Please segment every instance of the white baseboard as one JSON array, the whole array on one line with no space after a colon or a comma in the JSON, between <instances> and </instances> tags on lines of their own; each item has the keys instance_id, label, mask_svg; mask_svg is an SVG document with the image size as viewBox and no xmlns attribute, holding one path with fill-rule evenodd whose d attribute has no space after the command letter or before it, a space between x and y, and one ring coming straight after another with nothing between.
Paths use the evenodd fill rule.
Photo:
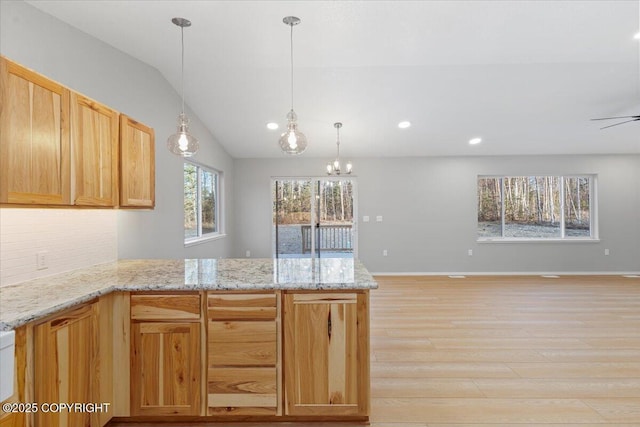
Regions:
<instances>
[{"instance_id":1,"label":"white baseboard","mask_svg":"<svg viewBox=\"0 0 640 427\"><path fill-rule=\"evenodd\" d=\"M639 271L632 272L616 271L615 272L609 271L546 271L542 272L538 271L532 272L370 272L371 275L376 276L493 276L538 276L547 275L570 276L594 276L596 275L615 276L640 275Z\"/></svg>"}]
</instances>

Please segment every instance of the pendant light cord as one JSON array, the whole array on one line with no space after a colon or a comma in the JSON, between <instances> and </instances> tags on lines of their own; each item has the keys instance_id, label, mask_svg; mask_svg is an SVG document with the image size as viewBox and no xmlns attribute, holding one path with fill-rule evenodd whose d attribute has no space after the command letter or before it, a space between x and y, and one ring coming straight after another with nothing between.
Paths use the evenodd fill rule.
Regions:
<instances>
[{"instance_id":1,"label":"pendant light cord","mask_svg":"<svg viewBox=\"0 0 640 427\"><path fill-rule=\"evenodd\" d=\"M184 97L184 28L185 27L181 26L181 81L182 103L182 114L184 115L185 106Z\"/></svg>"},{"instance_id":2,"label":"pendant light cord","mask_svg":"<svg viewBox=\"0 0 640 427\"><path fill-rule=\"evenodd\" d=\"M293 23L291 23L290 26L290 54L291 76L291 108L292 112L294 110L293 105L293 101L294 97L293 93L294 89L294 78L293 57Z\"/></svg>"}]
</instances>

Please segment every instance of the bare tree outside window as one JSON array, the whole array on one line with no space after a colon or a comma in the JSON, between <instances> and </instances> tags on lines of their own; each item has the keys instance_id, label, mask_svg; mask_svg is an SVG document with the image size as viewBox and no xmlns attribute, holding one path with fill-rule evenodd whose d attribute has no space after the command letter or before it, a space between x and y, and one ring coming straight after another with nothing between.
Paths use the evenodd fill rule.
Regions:
<instances>
[{"instance_id":1,"label":"bare tree outside window","mask_svg":"<svg viewBox=\"0 0 640 427\"><path fill-rule=\"evenodd\" d=\"M184 162L184 233L185 243L207 237L215 235L220 233L219 208L219 172L188 162Z\"/></svg>"},{"instance_id":2,"label":"bare tree outside window","mask_svg":"<svg viewBox=\"0 0 640 427\"><path fill-rule=\"evenodd\" d=\"M195 165L186 162L184 165L184 238L186 239L198 237L198 203L197 190L198 184L197 173L197 169Z\"/></svg>"},{"instance_id":3,"label":"bare tree outside window","mask_svg":"<svg viewBox=\"0 0 640 427\"><path fill-rule=\"evenodd\" d=\"M591 201L592 176L569 177L553 176L487 177L479 176L477 183L477 235L479 239L509 238L522 239L537 239L592 238L591 226L592 222Z\"/></svg>"}]
</instances>

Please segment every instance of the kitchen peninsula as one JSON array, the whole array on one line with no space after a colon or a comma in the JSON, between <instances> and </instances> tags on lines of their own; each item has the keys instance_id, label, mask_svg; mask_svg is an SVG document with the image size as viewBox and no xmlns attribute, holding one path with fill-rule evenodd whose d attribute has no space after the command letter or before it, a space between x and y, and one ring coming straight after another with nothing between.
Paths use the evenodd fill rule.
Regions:
<instances>
[{"instance_id":1,"label":"kitchen peninsula","mask_svg":"<svg viewBox=\"0 0 640 427\"><path fill-rule=\"evenodd\" d=\"M127 420L225 421L240 420L288 421L295 420L368 420L369 410L369 290L378 286L361 262L346 258L124 260L0 288L0 330L16 329L16 391L9 402L108 402L108 412L0 414L0 426L8 416L26 416L27 425L37 426L71 423L71 418L81 417L92 426L104 426L110 419Z\"/></svg>"}]
</instances>

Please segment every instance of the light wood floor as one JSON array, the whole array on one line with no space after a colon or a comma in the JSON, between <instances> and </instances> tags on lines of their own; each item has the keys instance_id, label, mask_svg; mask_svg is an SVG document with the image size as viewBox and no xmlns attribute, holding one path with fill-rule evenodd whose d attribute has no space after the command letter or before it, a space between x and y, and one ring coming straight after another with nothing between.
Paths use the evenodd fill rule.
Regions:
<instances>
[{"instance_id":1,"label":"light wood floor","mask_svg":"<svg viewBox=\"0 0 640 427\"><path fill-rule=\"evenodd\" d=\"M371 425L375 427L447 427L612 426L623 427L640 426L640 279L602 276L549 278L534 277L480 277L461 279L437 277L376 277L381 287L371 292L371 376L372 404ZM241 424L246 427L257 427L257 424ZM337 427L352 426L344 423ZM287 424L298 427L304 424Z\"/></svg>"},{"instance_id":2,"label":"light wood floor","mask_svg":"<svg viewBox=\"0 0 640 427\"><path fill-rule=\"evenodd\" d=\"M415 277L409 278L379 277L380 289L371 293L372 387L372 420L376 425L417 426L534 426L541 425L568 426L640 426L640 279L616 277L564 277L557 279L534 277L481 277L461 279Z\"/></svg>"}]
</instances>

